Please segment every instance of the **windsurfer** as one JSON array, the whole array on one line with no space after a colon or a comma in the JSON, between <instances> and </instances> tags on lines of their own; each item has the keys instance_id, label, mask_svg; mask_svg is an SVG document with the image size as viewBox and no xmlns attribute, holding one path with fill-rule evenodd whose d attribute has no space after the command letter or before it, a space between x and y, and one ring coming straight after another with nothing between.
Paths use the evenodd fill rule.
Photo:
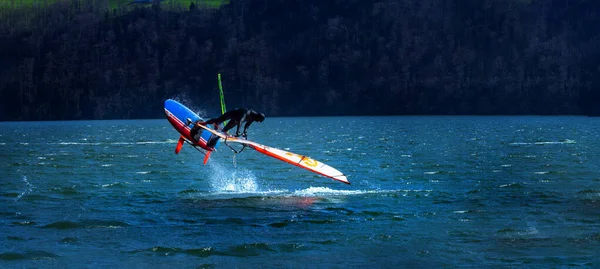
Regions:
<instances>
[{"instance_id":1,"label":"windsurfer","mask_svg":"<svg viewBox=\"0 0 600 269\"><path fill-rule=\"evenodd\" d=\"M256 121L259 122L263 122L266 116L262 113L259 113L251 109L240 108L236 108L236 109L228 111L222 115L216 118L211 119L203 123L204 125L210 124L214 124L217 126L222 123L228 120L229 121L221 131L226 132L234 127L237 127L235 137L240 137L240 125L245 122L242 135L245 138L247 138L247 130L252 123Z\"/></svg>"}]
</instances>

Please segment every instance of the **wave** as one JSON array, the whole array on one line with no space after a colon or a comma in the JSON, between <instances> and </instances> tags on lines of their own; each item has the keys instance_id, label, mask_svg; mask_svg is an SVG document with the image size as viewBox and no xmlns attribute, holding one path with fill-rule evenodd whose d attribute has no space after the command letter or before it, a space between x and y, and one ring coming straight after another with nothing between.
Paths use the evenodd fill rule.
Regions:
<instances>
[{"instance_id":1,"label":"wave","mask_svg":"<svg viewBox=\"0 0 600 269\"><path fill-rule=\"evenodd\" d=\"M509 143L509 145L516 145L514 146L523 145L550 145L569 144L575 144L576 142L575 140L567 139L566 140L560 141L549 141L529 142L517 142Z\"/></svg>"},{"instance_id":2,"label":"wave","mask_svg":"<svg viewBox=\"0 0 600 269\"><path fill-rule=\"evenodd\" d=\"M129 224L119 221L95 220L92 219L88 220L83 220L78 222L68 221L61 221L55 222L42 226L42 228L63 230L64 229L68 229L87 228L85 229L94 228L111 228L111 229L128 227Z\"/></svg>"},{"instance_id":3,"label":"wave","mask_svg":"<svg viewBox=\"0 0 600 269\"><path fill-rule=\"evenodd\" d=\"M129 251L128 254L136 254L140 253L145 254L155 254L163 256L171 256L179 254L195 256L199 257L220 256L248 257L261 255L265 252L292 252L307 249L303 244L293 243L272 243L258 242L256 243L248 243L235 245L224 248L220 251L211 246L200 248L182 248L158 246L150 248Z\"/></svg>"},{"instance_id":4,"label":"wave","mask_svg":"<svg viewBox=\"0 0 600 269\"><path fill-rule=\"evenodd\" d=\"M286 197L286 194L289 194L289 191L283 190L277 190L255 191L224 191L208 192L197 190L191 189L193 190L186 190L178 192L183 195L187 195L192 199L215 200L245 199L254 198L262 199L266 197Z\"/></svg>"},{"instance_id":5,"label":"wave","mask_svg":"<svg viewBox=\"0 0 600 269\"><path fill-rule=\"evenodd\" d=\"M525 229L521 229L507 228L496 231L497 234L506 236L510 237L521 236L531 236L536 235L540 232L534 227L529 227Z\"/></svg>"},{"instance_id":6,"label":"wave","mask_svg":"<svg viewBox=\"0 0 600 269\"><path fill-rule=\"evenodd\" d=\"M594 200L600 199L600 190L592 189L586 189L579 191L577 194L579 197L583 199Z\"/></svg>"},{"instance_id":7,"label":"wave","mask_svg":"<svg viewBox=\"0 0 600 269\"><path fill-rule=\"evenodd\" d=\"M152 254L157 254L165 256L165 255L184 254L201 257L207 257L218 254L213 247L197 248L187 249L168 247L157 246L152 248L129 251L129 254L145 253Z\"/></svg>"},{"instance_id":8,"label":"wave","mask_svg":"<svg viewBox=\"0 0 600 269\"><path fill-rule=\"evenodd\" d=\"M47 144L54 145L82 145L86 146L107 145L135 145L156 144L172 144L177 143L177 141L172 139L166 139L168 140L158 141L134 141L112 142L65 142L49 143Z\"/></svg>"},{"instance_id":9,"label":"wave","mask_svg":"<svg viewBox=\"0 0 600 269\"><path fill-rule=\"evenodd\" d=\"M521 188L525 187L521 184L516 182L510 182L512 183L504 184L503 184L498 187L503 188Z\"/></svg>"},{"instance_id":10,"label":"wave","mask_svg":"<svg viewBox=\"0 0 600 269\"><path fill-rule=\"evenodd\" d=\"M187 189L185 190L179 191L179 194L185 194L200 193L201 191L197 189Z\"/></svg>"},{"instance_id":11,"label":"wave","mask_svg":"<svg viewBox=\"0 0 600 269\"><path fill-rule=\"evenodd\" d=\"M12 222L13 225L20 226L33 226L37 224L36 222L30 221L20 221L16 222Z\"/></svg>"},{"instance_id":12,"label":"wave","mask_svg":"<svg viewBox=\"0 0 600 269\"><path fill-rule=\"evenodd\" d=\"M19 194L18 192L4 192L0 194L0 196L10 198L16 198L20 195Z\"/></svg>"},{"instance_id":13,"label":"wave","mask_svg":"<svg viewBox=\"0 0 600 269\"><path fill-rule=\"evenodd\" d=\"M128 182L112 182L114 183L105 184L101 185L102 188L113 187L118 187L122 188L127 186L125 185L131 184Z\"/></svg>"},{"instance_id":14,"label":"wave","mask_svg":"<svg viewBox=\"0 0 600 269\"><path fill-rule=\"evenodd\" d=\"M210 191L208 192L195 189L189 189L178 192L180 195L184 195L191 199L212 200L248 199L256 198L264 202L264 198L285 199L298 197L305 198L331 198L362 195L380 195L396 197L419 196L419 195L428 196L434 190L410 190L406 189L388 190L337 190L326 187L308 187L310 188L295 190L282 190L278 189L261 191L241 191L237 192L223 191Z\"/></svg>"},{"instance_id":15,"label":"wave","mask_svg":"<svg viewBox=\"0 0 600 269\"><path fill-rule=\"evenodd\" d=\"M85 142L59 142L57 143L50 143L48 144L61 145L101 145L101 143L95 142L97 143Z\"/></svg>"},{"instance_id":16,"label":"wave","mask_svg":"<svg viewBox=\"0 0 600 269\"><path fill-rule=\"evenodd\" d=\"M59 241L62 243L65 244L76 244L78 241L79 240L75 237L66 237Z\"/></svg>"},{"instance_id":17,"label":"wave","mask_svg":"<svg viewBox=\"0 0 600 269\"><path fill-rule=\"evenodd\" d=\"M475 213L482 213L486 211L484 210L456 210L452 212L456 214Z\"/></svg>"},{"instance_id":18,"label":"wave","mask_svg":"<svg viewBox=\"0 0 600 269\"><path fill-rule=\"evenodd\" d=\"M294 191L287 196L313 197L314 196L318 197L337 196L344 196L367 195L380 194L391 195L395 195L400 194L403 196L407 196L410 194L415 194L424 193L427 195L434 190L410 190L406 189L388 190L336 190L325 187L310 187L306 189L298 190Z\"/></svg>"},{"instance_id":19,"label":"wave","mask_svg":"<svg viewBox=\"0 0 600 269\"><path fill-rule=\"evenodd\" d=\"M289 243L282 243L276 244L264 243L256 243L242 244L230 247L226 251L221 253L222 255L229 256L244 257L257 256L262 254L266 251L275 252L291 252L305 248L303 244Z\"/></svg>"},{"instance_id":20,"label":"wave","mask_svg":"<svg viewBox=\"0 0 600 269\"><path fill-rule=\"evenodd\" d=\"M176 144L178 141L170 139L169 140L163 141L149 141L131 142L114 142L108 143L106 144L115 145L137 145L156 144Z\"/></svg>"},{"instance_id":21,"label":"wave","mask_svg":"<svg viewBox=\"0 0 600 269\"><path fill-rule=\"evenodd\" d=\"M79 192L74 185L69 187L54 187L50 188L50 192L51 190L54 194L55 193L66 195L74 195L79 194Z\"/></svg>"},{"instance_id":22,"label":"wave","mask_svg":"<svg viewBox=\"0 0 600 269\"><path fill-rule=\"evenodd\" d=\"M16 142L16 144L25 146L34 145L45 144L49 145L72 146L74 145L79 146L88 146L111 145L140 145L163 144L175 144L179 141L171 139L159 141L133 141L111 142L64 142L42 143ZM8 143L4 142L0 142L0 146L4 146Z\"/></svg>"},{"instance_id":23,"label":"wave","mask_svg":"<svg viewBox=\"0 0 600 269\"><path fill-rule=\"evenodd\" d=\"M42 251L26 251L24 252L6 252L0 253L0 260L8 261L25 260L31 260L50 259L54 259L60 257L59 255L50 252Z\"/></svg>"}]
</instances>

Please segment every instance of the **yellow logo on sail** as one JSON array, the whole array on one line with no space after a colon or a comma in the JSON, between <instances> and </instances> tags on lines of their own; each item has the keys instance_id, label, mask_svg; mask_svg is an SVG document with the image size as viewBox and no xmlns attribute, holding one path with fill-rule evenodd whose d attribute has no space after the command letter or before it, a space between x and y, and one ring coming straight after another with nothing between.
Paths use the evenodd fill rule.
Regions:
<instances>
[{"instance_id":1,"label":"yellow logo on sail","mask_svg":"<svg viewBox=\"0 0 600 269\"><path fill-rule=\"evenodd\" d=\"M291 156L293 156L301 159L303 164L304 164L311 167L316 167L318 164L319 163L315 160L308 157L304 157L294 153L286 152L286 155Z\"/></svg>"}]
</instances>

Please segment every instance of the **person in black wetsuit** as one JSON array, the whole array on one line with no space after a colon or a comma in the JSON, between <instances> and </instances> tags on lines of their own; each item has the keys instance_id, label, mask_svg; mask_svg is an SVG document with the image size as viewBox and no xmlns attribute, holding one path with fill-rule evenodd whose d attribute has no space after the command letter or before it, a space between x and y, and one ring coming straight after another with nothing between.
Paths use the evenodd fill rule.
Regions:
<instances>
[{"instance_id":1,"label":"person in black wetsuit","mask_svg":"<svg viewBox=\"0 0 600 269\"><path fill-rule=\"evenodd\" d=\"M228 120L230 121L225 125L222 131L226 133L235 126L237 127L235 136L238 137L240 136L240 125L245 122L242 135L245 139L247 136L247 130L252 123L256 121L259 122L263 122L265 118L265 115L250 109L240 108L236 108L236 109L228 111L219 117L208 120L203 124L214 124L218 125Z\"/></svg>"},{"instance_id":2,"label":"person in black wetsuit","mask_svg":"<svg viewBox=\"0 0 600 269\"><path fill-rule=\"evenodd\" d=\"M198 120L195 124L190 133L192 138L197 142L199 139L199 131L201 128L197 125L202 125L215 124L215 128L216 130L218 125L228 120L229 121L222 130L225 133L237 125L235 137L240 137L240 125L245 122L242 136L247 139L247 130L252 123L256 121L259 122L263 122L266 117L263 113L259 113L255 111L250 109L240 108L236 108L236 109L228 111L222 115L216 118L210 119L205 122ZM217 137L211 137L211 139L207 142L207 146L212 147L216 144Z\"/></svg>"}]
</instances>

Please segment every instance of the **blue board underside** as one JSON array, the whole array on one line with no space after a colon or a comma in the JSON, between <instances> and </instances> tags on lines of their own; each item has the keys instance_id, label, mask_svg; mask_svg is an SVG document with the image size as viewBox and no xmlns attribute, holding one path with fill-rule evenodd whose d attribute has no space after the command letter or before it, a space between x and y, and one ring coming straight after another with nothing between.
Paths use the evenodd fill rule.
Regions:
<instances>
[{"instance_id":1,"label":"blue board underside","mask_svg":"<svg viewBox=\"0 0 600 269\"><path fill-rule=\"evenodd\" d=\"M171 99L165 101L164 106L165 110L171 113L178 120L181 125L187 126L188 132L191 127L193 122L195 122L198 120L203 120L201 117L187 107L180 103ZM201 133L201 140L204 140L205 144L213 135L210 131L203 130ZM192 123L190 124L188 126L187 122L188 118ZM216 148L219 142L213 147ZM183 132L182 135L187 136Z\"/></svg>"}]
</instances>

